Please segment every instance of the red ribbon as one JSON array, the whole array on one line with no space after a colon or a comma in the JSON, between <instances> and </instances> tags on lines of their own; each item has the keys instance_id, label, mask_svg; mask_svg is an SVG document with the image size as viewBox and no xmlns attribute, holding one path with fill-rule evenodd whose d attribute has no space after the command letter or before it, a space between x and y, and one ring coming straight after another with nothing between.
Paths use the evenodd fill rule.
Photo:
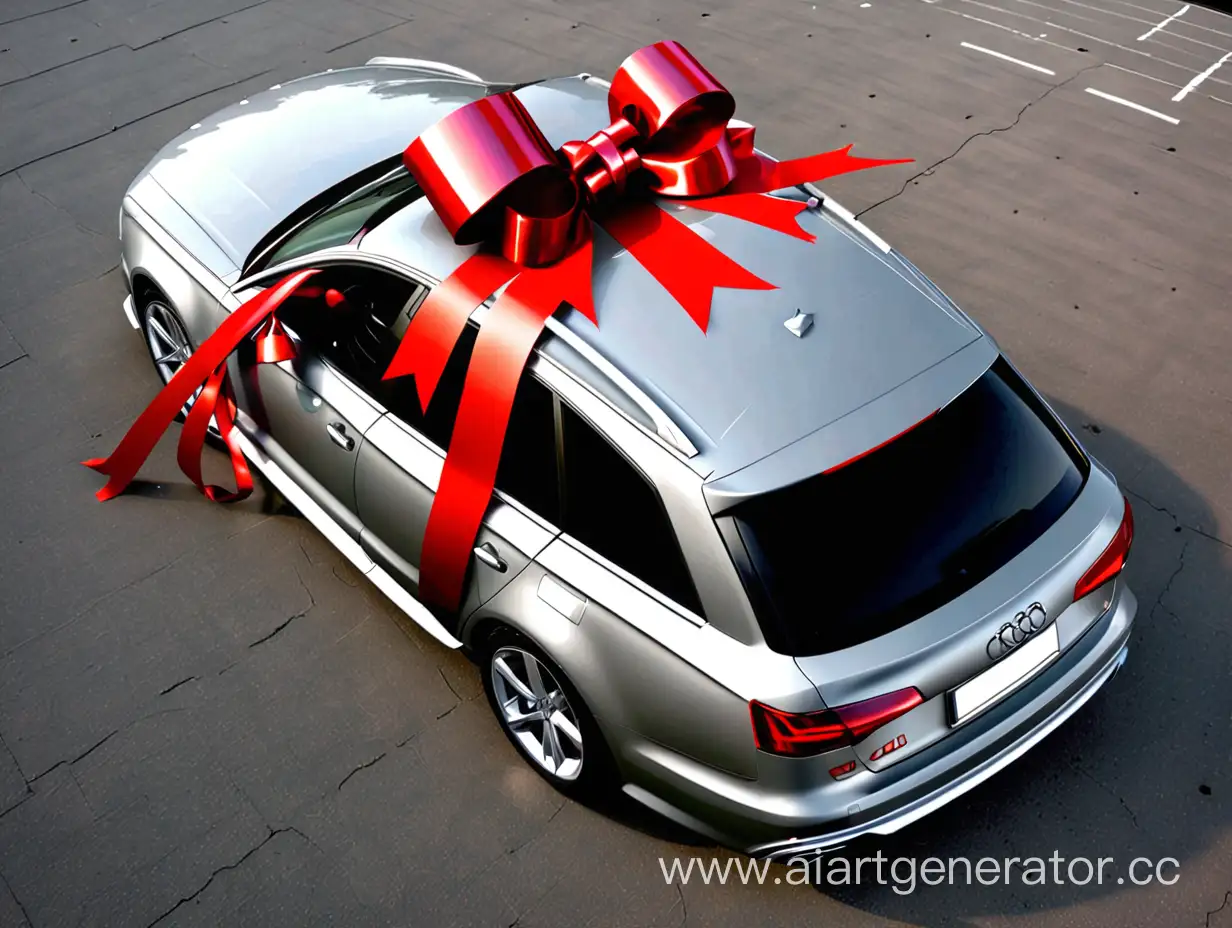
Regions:
<instances>
[{"instance_id":1,"label":"red ribbon","mask_svg":"<svg viewBox=\"0 0 1232 928\"><path fill-rule=\"evenodd\" d=\"M300 270L249 300L235 310L187 360L133 424L109 458L87 460L82 464L110 477L106 485L95 494L103 502L123 492L163 434L200 386L201 390L188 413L178 442L177 459L182 470L209 499L220 503L245 499L253 488L250 471L240 449L234 423L234 405L228 382L226 359L244 339L258 329L256 351L258 361L275 362L294 357L294 346L272 313L318 270ZM202 482L200 461L211 417L228 449L236 483L235 491Z\"/></svg>"},{"instance_id":2,"label":"red ribbon","mask_svg":"<svg viewBox=\"0 0 1232 928\"><path fill-rule=\"evenodd\" d=\"M768 195L772 191L853 171L904 161L852 157L848 148L780 163L754 152L754 127L731 120L736 104L728 91L678 42L661 42L632 54L615 74L608 97L612 124L583 141L568 142L555 152L513 92L491 96L456 110L422 133L405 151L403 160L457 244L489 244L461 265L416 311L385 378L415 374L418 395L425 410L470 313L507 282L478 334L439 488L426 526L421 569L421 597L453 609L460 602L471 549L490 499L517 381L547 318L565 302L597 324L591 292L591 222L597 222L655 278L705 333L715 287L775 289L656 205L651 197L688 197L695 207L730 215L809 242L815 239L796 222L806 203Z\"/></svg>"}]
</instances>

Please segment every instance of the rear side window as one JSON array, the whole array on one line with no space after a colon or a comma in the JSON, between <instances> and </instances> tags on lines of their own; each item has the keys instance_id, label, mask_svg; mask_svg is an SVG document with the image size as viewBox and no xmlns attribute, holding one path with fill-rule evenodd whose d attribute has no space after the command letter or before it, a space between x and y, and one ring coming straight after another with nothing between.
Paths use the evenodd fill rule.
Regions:
<instances>
[{"instance_id":1,"label":"rear side window","mask_svg":"<svg viewBox=\"0 0 1232 928\"><path fill-rule=\"evenodd\" d=\"M836 470L757 497L736 507L729 516L737 532L723 531L738 564L748 565L746 581L760 586L751 597L772 648L801 656L834 651L883 635L943 605L991 575L1036 541L1074 501L1089 474L1089 463L1058 422L1003 358L998 360L981 378L941 411L883 447Z\"/></svg>"},{"instance_id":2,"label":"rear side window","mask_svg":"<svg viewBox=\"0 0 1232 928\"><path fill-rule=\"evenodd\" d=\"M700 615L704 614L668 518L656 492L639 471L573 410L561 403L564 470L563 474L564 530L583 543L678 604Z\"/></svg>"},{"instance_id":3,"label":"rear side window","mask_svg":"<svg viewBox=\"0 0 1232 928\"><path fill-rule=\"evenodd\" d=\"M524 373L518 387L507 430L496 480L496 487L552 524L561 525L561 499L557 477L558 469L553 395L548 388Z\"/></svg>"}]
</instances>

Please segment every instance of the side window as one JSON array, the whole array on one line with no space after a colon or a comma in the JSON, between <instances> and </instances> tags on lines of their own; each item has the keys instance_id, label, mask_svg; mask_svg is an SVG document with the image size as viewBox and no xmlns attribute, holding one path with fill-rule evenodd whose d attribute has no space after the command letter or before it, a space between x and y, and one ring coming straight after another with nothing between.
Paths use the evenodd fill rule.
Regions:
<instances>
[{"instance_id":1,"label":"side window","mask_svg":"<svg viewBox=\"0 0 1232 928\"><path fill-rule=\"evenodd\" d=\"M654 489L629 461L570 408L561 403L564 459L564 530L611 561L677 603L700 615L704 614L668 518Z\"/></svg>"},{"instance_id":2,"label":"side window","mask_svg":"<svg viewBox=\"0 0 1232 928\"><path fill-rule=\"evenodd\" d=\"M525 373L518 387L506 434L496 480L497 488L556 526L561 526L561 500L558 480L553 396L549 389Z\"/></svg>"},{"instance_id":3,"label":"side window","mask_svg":"<svg viewBox=\"0 0 1232 928\"><path fill-rule=\"evenodd\" d=\"M392 178L360 188L307 221L273 250L259 259L259 266L272 266L322 249L346 244L362 231L370 227L391 207L405 205L422 193L409 173L399 172Z\"/></svg>"},{"instance_id":4,"label":"side window","mask_svg":"<svg viewBox=\"0 0 1232 928\"><path fill-rule=\"evenodd\" d=\"M279 311L279 317L297 337L398 417L446 447L461 389L459 362L463 372L470 345L464 338L452 357L427 417L420 409L413 377L382 380L411 316L426 296L429 288L377 269L353 266L328 268L310 280L305 289L311 295L289 299ZM323 294L332 289L342 294L344 301L331 307Z\"/></svg>"}]
</instances>

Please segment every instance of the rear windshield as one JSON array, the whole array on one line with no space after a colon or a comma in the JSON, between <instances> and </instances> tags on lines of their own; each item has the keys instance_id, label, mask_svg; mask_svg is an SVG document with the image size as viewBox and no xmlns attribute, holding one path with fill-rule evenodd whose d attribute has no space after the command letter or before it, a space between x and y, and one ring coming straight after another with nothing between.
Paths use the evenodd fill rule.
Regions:
<instances>
[{"instance_id":1,"label":"rear windshield","mask_svg":"<svg viewBox=\"0 0 1232 928\"><path fill-rule=\"evenodd\" d=\"M931 611L982 581L1033 543L1071 504L1085 482L1090 464L1057 421L1007 363L999 358L979 380L935 415L888 444L829 473L753 498L733 510L723 532L744 572L769 644L778 651L801 656L835 651L883 635Z\"/></svg>"}]
</instances>

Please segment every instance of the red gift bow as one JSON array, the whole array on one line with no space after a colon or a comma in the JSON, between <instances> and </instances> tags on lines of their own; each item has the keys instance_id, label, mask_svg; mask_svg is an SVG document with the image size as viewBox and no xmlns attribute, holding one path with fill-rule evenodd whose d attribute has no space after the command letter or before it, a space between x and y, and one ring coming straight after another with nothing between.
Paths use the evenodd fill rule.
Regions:
<instances>
[{"instance_id":1,"label":"red gift bow","mask_svg":"<svg viewBox=\"0 0 1232 928\"><path fill-rule=\"evenodd\" d=\"M420 597L451 609L459 604L473 543L490 500L518 380L547 319L565 302L597 324L591 290L592 219L644 266L705 332L714 288L774 289L655 204L649 197L690 197L690 205L736 217L810 242L816 239L795 221L806 203L770 196L768 192L857 170L907 161L850 157L849 148L780 163L754 152L754 127L730 121L736 105L731 95L683 46L669 40L641 49L626 59L612 81L608 99L612 124L582 142L568 142L555 152L513 92L487 97L454 111L423 132L404 152L403 160L457 244L498 244L500 254L482 250L468 259L427 298L412 319L384 378L414 374L421 405L426 409L455 344L473 310L507 282L479 331L470 361L450 445L425 532L420 569Z\"/></svg>"},{"instance_id":2,"label":"red gift bow","mask_svg":"<svg viewBox=\"0 0 1232 928\"><path fill-rule=\"evenodd\" d=\"M867 168L910 161L850 157L850 147L780 163L753 151L753 127L731 120L735 100L701 64L676 42L661 42L633 53L616 73L608 96L612 124L583 142L568 142L555 153L513 92L495 95L461 107L432 126L408 147L403 159L458 244L500 243L500 254L478 251L433 291L413 317L384 378L414 374L422 407L426 408L469 314L505 283L476 340L444 468L424 535L420 598L457 609L473 544L491 496L514 395L527 359L548 317L566 302L597 324L591 291L592 219L643 265L705 332L714 288L774 289L650 201L646 196L689 197L692 206L733 216L810 242L816 239L795 222L806 203L769 196L768 192ZM318 270L297 271L242 305L199 347L131 427L110 457L83 462L110 477L97 498L107 500L123 492L169 424L201 385L202 391L185 420L177 455L180 466L209 499L222 502L244 499L252 490L251 475L239 449L225 360L258 326L256 360L269 363L294 357L294 347L273 313L290 295L323 295L303 283ZM238 490L203 485L199 460L211 416L228 447ZM334 291L323 292L331 308L343 299Z\"/></svg>"}]
</instances>

